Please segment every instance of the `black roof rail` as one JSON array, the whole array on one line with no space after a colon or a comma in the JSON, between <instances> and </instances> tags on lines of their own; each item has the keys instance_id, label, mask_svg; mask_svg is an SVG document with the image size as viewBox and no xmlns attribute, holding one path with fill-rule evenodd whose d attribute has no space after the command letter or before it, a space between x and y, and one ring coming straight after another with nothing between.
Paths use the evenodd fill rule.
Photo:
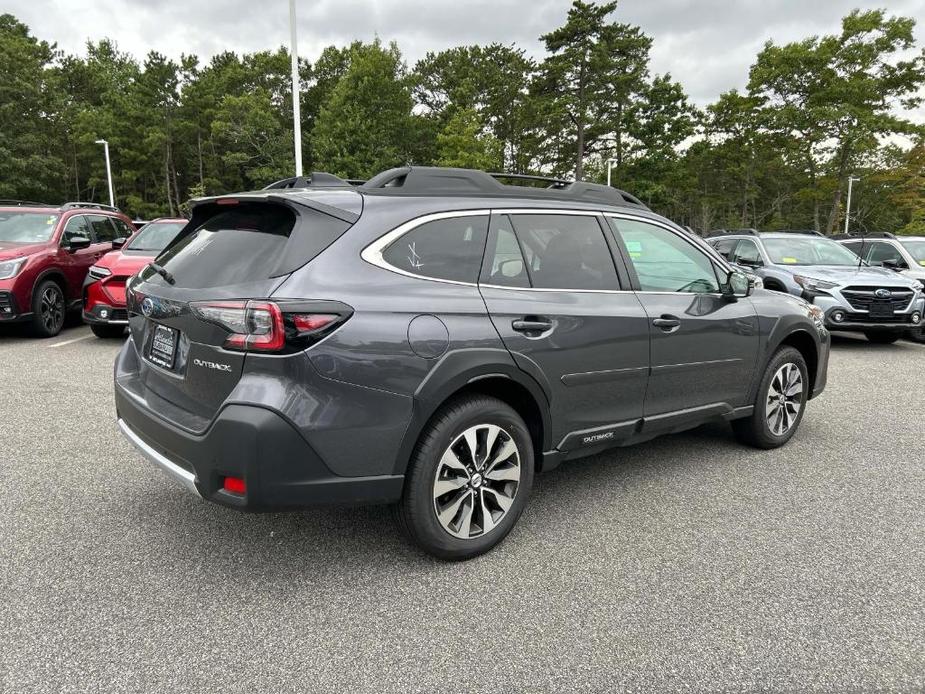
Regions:
<instances>
[{"instance_id":1,"label":"black roof rail","mask_svg":"<svg viewBox=\"0 0 925 694\"><path fill-rule=\"evenodd\" d=\"M270 184L264 187L263 190L280 189L313 188L329 188L357 186L365 182L354 179L350 179L346 180L332 174L324 172L313 172L306 176L300 176L283 179Z\"/></svg>"},{"instance_id":2,"label":"black roof rail","mask_svg":"<svg viewBox=\"0 0 925 694\"><path fill-rule=\"evenodd\" d=\"M24 206L33 207L56 207L53 205L35 201L12 199L0 199L0 206L13 206L20 207Z\"/></svg>"},{"instance_id":3,"label":"black roof rail","mask_svg":"<svg viewBox=\"0 0 925 694\"><path fill-rule=\"evenodd\" d=\"M433 167L402 167L385 171L375 176L359 188L365 193L405 195L412 196L470 196L512 198L532 198L593 203L618 206L629 206L648 209L639 199L621 190L604 185L580 181L570 182L565 180L514 174L487 173L483 171L470 169ZM510 185L499 182L499 178L518 180L542 181L552 184L544 188Z\"/></svg>"},{"instance_id":4,"label":"black roof rail","mask_svg":"<svg viewBox=\"0 0 925 694\"><path fill-rule=\"evenodd\" d=\"M723 229L711 230L706 234L706 238L711 238L719 236L732 235L747 235L756 236L760 233L752 228L745 228L741 229Z\"/></svg>"},{"instance_id":5,"label":"black roof rail","mask_svg":"<svg viewBox=\"0 0 925 694\"><path fill-rule=\"evenodd\" d=\"M60 206L60 210L81 209L97 209L118 212L118 208L113 206L99 203L87 202L78 202L69 202L65 203Z\"/></svg>"}]
</instances>

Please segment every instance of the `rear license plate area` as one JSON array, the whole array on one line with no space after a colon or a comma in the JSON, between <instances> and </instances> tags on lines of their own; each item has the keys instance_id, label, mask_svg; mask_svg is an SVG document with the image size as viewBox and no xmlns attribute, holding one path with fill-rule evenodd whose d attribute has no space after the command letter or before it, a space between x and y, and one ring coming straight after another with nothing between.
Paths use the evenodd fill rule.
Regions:
<instances>
[{"instance_id":1,"label":"rear license plate area","mask_svg":"<svg viewBox=\"0 0 925 694\"><path fill-rule=\"evenodd\" d=\"M870 318L877 319L892 318L894 315L894 309L891 301L875 301L870 304L869 313Z\"/></svg>"},{"instance_id":2,"label":"rear license plate area","mask_svg":"<svg viewBox=\"0 0 925 694\"><path fill-rule=\"evenodd\" d=\"M179 334L177 330L173 328L155 323L146 356L148 360L156 365L169 370L173 369L176 360L176 356Z\"/></svg>"}]
</instances>

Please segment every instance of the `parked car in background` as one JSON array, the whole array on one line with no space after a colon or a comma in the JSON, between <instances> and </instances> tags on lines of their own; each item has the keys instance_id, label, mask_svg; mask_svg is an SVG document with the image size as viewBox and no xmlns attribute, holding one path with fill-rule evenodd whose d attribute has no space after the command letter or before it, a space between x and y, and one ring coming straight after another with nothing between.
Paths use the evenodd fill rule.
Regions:
<instances>
[{"instance_id":1,"label":"parked car in background","mask_svg":"<svg viewBox=\"0 0 925 694\"><path fill-rule=\"evenodd\" d=\"M111 249L114 239L130 236L135 231L129 218L114 208L104 205L80 202L68 203L59 207L27 202L1 201L0 206L0 322L28 321L37 337L52 337L62 330L68 310L79 308L83 283L89 268Z\"/></svg>"},{"instance_id":2,"label":"parked car in background","mask_svg":"<svg viewBox=\"0 0 925 694\"><path fill-rule=\"evenodd\" d=\"M898 236L885 232L868 234L861 236L841 235L836 238L845 246L861 257L868 265L885 267L900 273L904 276L925 283L925 236ZM910 338L920 342L925 341L925 326L921 325L909 331Z\"/></svg>"},{"instance_id":3,"label":"parked car in background","mask_svg":"<svg viewBox=\"0 0 925 694\"><path fill-rule=\"evenodd\" d=\"M550 180L548 189L504 185L485 172L456 169L402 168L383 172L365 184L277 189L195 200L191 221L160 256L131 279L126 292L131 336L117 357L114 376L117 417L122 432L147 458L196 495L240 510L265 510L335 503L396 503L401 527L425 550L444 559L465 559L485 552L507 535L525 507L535 473L575 458L716 421L730 421L743 442L766 449L784 445L796 432L808 403L826 384L829 341L820 310L802 300L752 288L747 278L705 245L625 192L607 186Z\"/></svg>"},{"instance_id":4,"label":"parked car in background","mask_svg":"<svg viewBox=\"0 0 925 694\"><path fill-rule=\"evenodd\" d=\"M925 309L921 282L880 267L870 267L857 256L839 243L814 232L794 232L746 233L723 234L710 237L707 241L732 263L749 269L761 276L767 289L800 296L823 309L827 326L830 330L863 332L871 342L892 344L908 331L920 327Z\"/></svg>"},{"instance_id":5,"label":"parked car in background","mask_svg":"<svg viewBox=\"0 0 925 694\"><path fill-rule=\"evenodd\" d=\"M117 239L113 243L113 251L105 255L90 268L83 285L83 318L97 337L109 338L122 336L128 323L125 296L126 281L160 253L186 225L188 220L181 218L161 218L146 223L144 227L129 239Z\"/></svg>"}]
</instances>

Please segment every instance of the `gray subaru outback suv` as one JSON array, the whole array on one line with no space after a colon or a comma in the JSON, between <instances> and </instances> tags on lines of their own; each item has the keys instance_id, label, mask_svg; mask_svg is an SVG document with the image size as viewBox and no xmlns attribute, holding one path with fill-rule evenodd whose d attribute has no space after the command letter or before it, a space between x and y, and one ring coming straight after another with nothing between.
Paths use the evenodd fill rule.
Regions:
<instances>
[{"instance_id":1,"label":"gray subaru outback suv","mask_svg":"<svg viewBox=\"0 0 925 694\"><path fill-rule=\"evenodd\" d=\"M600 185L549 181L549 189L509 185L484 172L453 169L405 168L386 171L358 188L317 174L313 183L195 201L191 221L163 253L132 280L127 291L131 334L114 365L117 420L124 434L145 456L196 495L240 510L271 510L331 503L394 503L403 530L426 551L446 559L465 559L485 552L508 534L527 502L535 473L571 459L719 420L729 420L742 441L765 449L781 446L794 435L809 401L825 387L830 340L818 309L798 298L756 289L718 255L626 193Z\"/></svg>"}]
</instances>

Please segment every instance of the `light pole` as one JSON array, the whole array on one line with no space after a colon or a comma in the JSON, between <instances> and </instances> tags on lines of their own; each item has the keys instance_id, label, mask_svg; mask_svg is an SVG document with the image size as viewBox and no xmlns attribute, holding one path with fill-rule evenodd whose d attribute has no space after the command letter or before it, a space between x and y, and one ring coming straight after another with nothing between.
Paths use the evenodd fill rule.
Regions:
<instances>
[{"instance_id":1,"label":"light pole","mask_svg":"<svg viewBox=\"0 0 925 694\"><path fill-rule=\"evenodd\" d=\"M849 233L849 225L851 209L852 192L853 182L862 180L859 177L849 176L848 183L848 187L846 207L846 213L844 231L846 235Z\"/></svg>"},{"instance_id":2,"label":"light pole","mask_svg":"<svg viewBox=\"0 0 925 694\"><path fill-rule=\"evenodd\" d=\"M300 86L297 41L296 14L295 0L289 0L291 45L290 49L291 57L293 114L294 124L295 171L297 177L301 177L303 173L301 138L300 105Z\"/></svg>"},{"instance_id":3,"label":"light pole","mask_svg":"<svg viewBox=\"0 0 925 694\"><path fill-rule=\"evenodd\" d=\"M611 172L612 166L615 160L611 158L607 160L607 186L610 187L611 185Z\"/></svg>"},{"instance_id":4,"label":"light pole","mask_svg":"<svg viewBox=\"0 0 925 694\"><path fill-rule=\"evenodd\" d=\"M111 171L111 168L108 142L104 139L100 139L95 141L96 144L102 144L104 147L109 197L111 207L115 207L114 194Z\"/></svg>"}]
</instances>

